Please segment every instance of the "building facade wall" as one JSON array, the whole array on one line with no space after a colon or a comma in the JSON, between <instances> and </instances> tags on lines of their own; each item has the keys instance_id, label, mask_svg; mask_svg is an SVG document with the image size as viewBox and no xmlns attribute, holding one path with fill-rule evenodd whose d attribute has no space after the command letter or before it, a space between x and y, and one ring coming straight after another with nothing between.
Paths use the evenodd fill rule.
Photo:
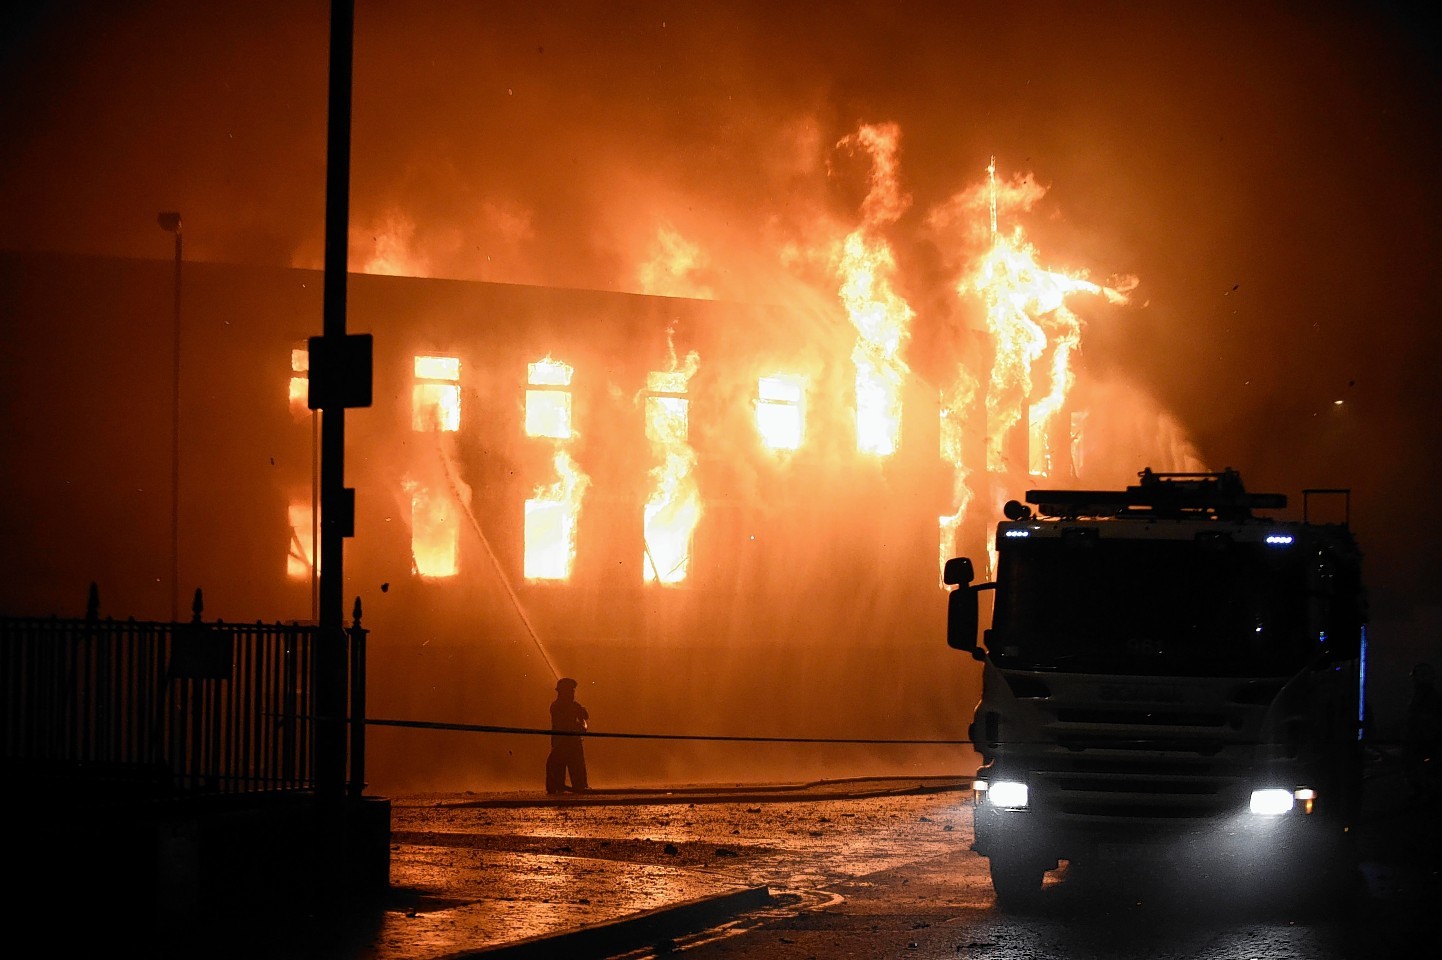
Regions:
<instances>
[{"instance_id":1,"label":"building facade wall","mask_svg":"<svg viewBox=\"0 0 1442 960\"><path fill-rule=\"evenodd\" d=\"M348 329L375 337L374 405L348 414L346 484L357 491L356 535L345 544L345 596L359 598L371 636L369 715L378 718L541 727L556 674L576 676L599 729L672 734L879 739L960 737L973 699L974 665L944 646L945 599L938 580L938 518L950 510L951 472L938 453L938 391L915 377L907 384L899 452L885 459L856 452L851 327L793 321L776 308L584 291L353 275L348 292ZM171 265L163 262L0 256L0 295L5 314L5 418L10 447L3 521L13 568L0 590L0 609L14 614L79 613L90 581L99 584L103 615L170 618ZM322 327L319 273L186 263L182 283L179 588L183 616L201 586L209 619L311 620L314 584L287 571L287 556L310 547L290 510L314 495L316 416L291 401L292 354ZM658 459L644 420L647 373L680 366L694 350L698 361L686 392L700 512L684 582L645 583L642 518ZM595 741L620 775L703 776L757 766L838 774L861 764L907 765L912 748L872 745L839 747ZM368 766L380 783L443 785L530 777L541 739L420 734L376 727ZM566 581L529 581L524 574L524 502L551 480L560 447L589 480L577 517L575 566ZM805 443L793 453L768 451L756 430L757 379L780 371L806 375ZM547 357L570 365L574 436L562 442L525 435L527 366ZM417 431L413 416L416 356L458 359L459 429ZM418 489L442 504L455 536L456 572L426 577L413 556L413 502Z\"/></svg>"}]
</instances>

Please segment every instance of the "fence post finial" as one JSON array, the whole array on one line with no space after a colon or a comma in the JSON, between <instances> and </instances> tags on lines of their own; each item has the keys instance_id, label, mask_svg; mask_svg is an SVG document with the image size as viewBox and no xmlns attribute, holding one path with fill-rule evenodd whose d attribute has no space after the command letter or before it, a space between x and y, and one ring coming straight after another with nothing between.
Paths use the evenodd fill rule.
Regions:
<instances>
[{"instance_id":1,"label":"fence post finial","mask_svg":"<svg viewBox=\"0 0 1442 960\"><path fill-rule=\"evenodd\" d=\"M199 623L202 619L203 605L203 596L202 589L197 587L195 591L192 606L193 622Z\"/></svg>"},{"instance_id":2,"label":"fence post finial","mask_svg":"<svg viewBox=\"0 0 1442 960\"><path fill-rule=\"evenodd\" d=\"M358 629L361 625L362 610L361 597L357 595L354 602L352 615L353 619L353 627Z\"/></svg>"}]
</instances>

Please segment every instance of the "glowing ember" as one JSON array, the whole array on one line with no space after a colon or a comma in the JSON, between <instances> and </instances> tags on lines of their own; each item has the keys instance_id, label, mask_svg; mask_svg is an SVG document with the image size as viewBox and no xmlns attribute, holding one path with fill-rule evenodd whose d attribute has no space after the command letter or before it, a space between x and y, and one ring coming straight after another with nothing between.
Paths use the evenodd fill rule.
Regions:
<instances>
[{"instance_id":1,"label":"glowing ember","mask_svg":"<svg viewBox=\"0 0 1442 960\"><path fill-rule=\"evenodd\" d=\"M643 527L643 577L645 582L678 583L687 578L692 534L701 516L701 504L694 476L697 456L689 443L688 400L685 396L689 381L699 367L699 355L693 350L687 357L683 369L677 370L673 351L671 370L649 373L645 402L646 430L653 452L661 461L650 473L655 486L644 508Z\"/></svg>"},{"instance_id":2,"label":"glowing ember","mask_svg":"<svg viewBox=\"0 0 1442 960\"><path fill-rule=\"evenodd\" d=\"M414 360L414 371L416 382L413 388L413 430L422 431L456 432L460 426L460 360L454 357L418 356Z\"/></svg>"},{"instance_id":3,"label":"glowing ember","mask_svg":"<svg viewBox=\"0 0 1442 960\"><path fill-rule=\"evenodd\" d=\"M803 400L806 380L800 376L780 374L759 378L756 417L757 428L764 444L774 450L796 450L801 446L804 430Z\"/></svg>"},{"instance_id":4,"label":"glowing ember","mask_svg":"<svg viewBox=\"0 0 1442 960\"><path fill-rule=\"evenodd\" d=\"M548 358L528 364L528 382L530 386L526 393L525 412L525 430L528 436L568 440L572 435L570 383L574 372L571 365Z\"/></svg>"},{"instance_id":5,"label":"glowing ember","mask_svg":"<svg viewBox=\"0 0 1442 960\"><path fill-rule=\"evenodd\" d=\"M864 223L845 238L836 265L842 280L840 297L859 336L851 357L856 367L856 422L858 451L885 457L896 452L901 426L901 387L908 370L900 356L914 314L908 304L892 290L890 278L896 268L889 244L875 233L877 227L897 219L910 203L898 188L895 163L900 129L894 124L862 127L856 134L843 140L840 145L857 144L872 156L871 186L862 208Z\"/></svg>"},{"instance_id":6,"label":"glowing ember","mask_svg":"<svg viewBox=\"0 0 1442 960\"><path fill-rule=\"evenodd\" d=\"M570 577L576 550L576 531L582 499L589 484L589 478L579 470L570 455L564 451L556 451L554 464L558 478L554 483L537 489L535 497L525 502L524 536L525 540L523 576L529 580L564 580Z\"/></svg>"}]
</instances>

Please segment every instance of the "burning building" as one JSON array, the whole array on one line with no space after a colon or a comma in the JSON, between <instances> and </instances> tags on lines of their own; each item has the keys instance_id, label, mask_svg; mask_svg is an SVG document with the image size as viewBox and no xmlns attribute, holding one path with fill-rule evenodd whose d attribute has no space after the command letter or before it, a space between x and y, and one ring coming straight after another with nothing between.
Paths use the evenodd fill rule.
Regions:
<instances>
[{"instance_id":1,"label":"burning building","mask_svg":"<svg viewBox=\"0 0 1442 960\"><path fill-rule=\"evenodd\" d=\"M347 543L347 595L359 596L371 634L371 716L536 726L558 672L580 677L594 715L608 730L814 737L943 730L921 691L938 666L934 531L948 492L938 463L936 414L910 416L893 458L857 450L847 363L853 339L840 327L833 342L790 342L775 311L702 301L359 275L351 278L351 326L376 333L374 407L351 418L346 481L357 490L356 537ZM95 580L106 613L164 618L169 594L169 412L166 401L168 272L155 263L7 255L3 283L11 333L10 463L42 466L13 474L6 524L16 566L6 581L4 608L21 613L68 612ZM320 306L320 275L190 263L185 271L178 546L183 611L202 586L207 618L305 620L315 618L316 415L306 407L307 335ZM465 741L416 777L506 765L484 759L528 749ZM893 678L855 678L856 659L906 661ZM372 770L385 777L385 729L376 729ZM855 707L860 696L888 718L879 724ZM953 693L932 681L939 708Z\"/></svg>"},{"instance_id":2,"label":"burning building","mask_svg":"<svg viewBox=\"0 0 1442 960\"><path fill-rule=\"evenodd\" d=\"M1139 404L1076 378L1080 321L1066 303L1073 294L1124 304L1127 289L1040 267L1022 232L998 229L998 200L1025 207L1029 182L989 180L928 217L936 233L988 224L952 294L976 315L968 331L922 331L901 288L887 232L910 202L895 186L895 127L864 127L845 142L870 157L872 174L859 223L840 237L823 264L834 293L825 308L354 273L348 282L349 329L374 335L373 405L348 422L346 484L356 490L355 537L346 542L345 595L359 599L368 629L371 778L388 791L536 782L546 747L541 736L453 729L462 725L540 728L556 677L577 677L595 729L629 735L592 746L598 782L952 771L971 762L959 740L978 680L945 645L941 561L960 552L983 558L996 507L1035 478L1113 482L1141 467L1192 468L1184 442L1167 450L1154 423L1134 442L1115 442ZM97 582L105 614L161 618L202 587L207 618L311 621L316 618L319 415L308 409L308 337L318 331L323 278L314 270L185 264L182 337L172 342L168 306L182 307L182 276L157 262L10 254L0 258L12 493L2 508L13 569L0 593L0 608L17 613L69 612ZM1096 432L1086 404L1100 405L1113 426Z\"/></svg>"}]
</instances>

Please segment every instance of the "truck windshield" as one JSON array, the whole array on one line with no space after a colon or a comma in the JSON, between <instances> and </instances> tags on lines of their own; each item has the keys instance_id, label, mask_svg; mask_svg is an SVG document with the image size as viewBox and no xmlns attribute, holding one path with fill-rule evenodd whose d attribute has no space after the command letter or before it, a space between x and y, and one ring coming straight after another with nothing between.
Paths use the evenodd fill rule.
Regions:
<instances>
[{"instance_id":1,"label":"truck windshield","mask_svg":"<svg viewBox=\"0 0 1442 960\"><path fill-rule=\"evenodd\" d=\"M1100 672L1142 675L1280 676L1298 670L1309 657L1305 565L1300 548L1219 541L1171 540L1130 540L1090 537L1084 539L1037 538L1006 543L1000 554L993 625L987 636L988 651L998 665L1070 672Z\"/></svg>"}]
</instances>

